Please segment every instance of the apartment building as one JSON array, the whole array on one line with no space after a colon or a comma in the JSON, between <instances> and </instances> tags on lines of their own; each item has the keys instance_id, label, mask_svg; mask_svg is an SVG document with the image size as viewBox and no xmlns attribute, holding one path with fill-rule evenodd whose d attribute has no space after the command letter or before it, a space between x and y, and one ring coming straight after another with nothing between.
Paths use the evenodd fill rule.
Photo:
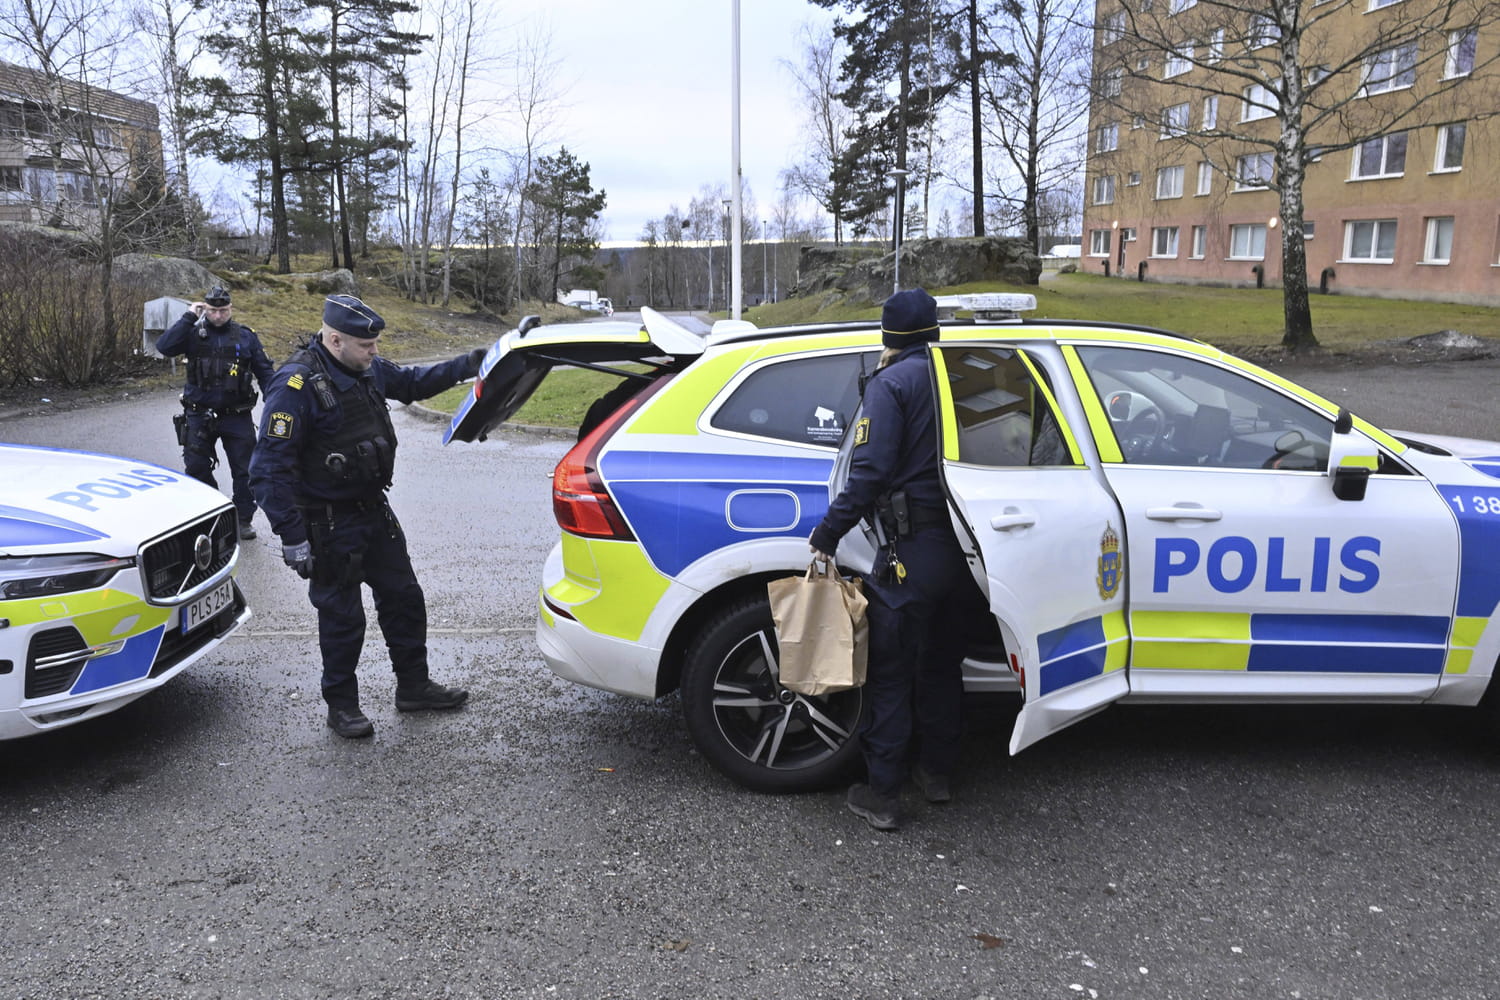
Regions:
<instances>
[{"instance_id":1,"label":"apartment building","mask_svg":"<svg viewBox=\"0 0 1500 1000\"><path fill-rule=\"evenodd\" d=\"M155 105L73 81L56 81L35 70L0 61L0 220L87 230L98 218L101 195L130 186L147 168L163 169L158 110Z\"/></svg>"},{"instance_id":2,"label":"apartment building","mask_svg":"<svg viewBox=\"0 0 1500 1000\"><path fill-rule=\"evenodd\" d=\"M1085 200L1082 270L1150 281L1271 286L1281 284L1287 217L1280 188L1300 186L1307 276L1311 290L1500 305L1500 124L1493 116L1500 111L1500 5L1486 0L1281 0L1252 0L1239 6L1208 0L1098 0ZM1284 166L1303 163L1300 180Z\"/></svg>"}]
</instances>

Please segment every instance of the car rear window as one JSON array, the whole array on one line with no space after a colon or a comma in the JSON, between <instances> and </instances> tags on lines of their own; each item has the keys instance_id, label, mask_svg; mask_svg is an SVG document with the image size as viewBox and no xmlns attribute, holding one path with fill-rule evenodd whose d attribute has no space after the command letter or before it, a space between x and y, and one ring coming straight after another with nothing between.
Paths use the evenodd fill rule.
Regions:
<instances>
[{"instance_id":1,"label":"car rear window","mask_svg":"<svg viewBox=\"0 0 1500 1000\"><path fill-rule=\"evenodd\" d=\"M860 375L875 372L880 351L871 350L795 358L770 363L748 375L714 414L710 423L716 429L799 443L836 448L860 398Z\"/></svg>"}]
</instances>

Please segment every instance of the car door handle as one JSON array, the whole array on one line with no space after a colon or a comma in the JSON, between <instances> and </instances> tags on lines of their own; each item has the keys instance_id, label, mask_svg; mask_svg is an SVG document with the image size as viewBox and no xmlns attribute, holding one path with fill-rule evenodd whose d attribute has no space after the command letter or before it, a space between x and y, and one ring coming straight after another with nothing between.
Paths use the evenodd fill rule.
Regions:
<instances>
[{"instance_id":1,"label":"car door handle","mask_svg":"<svg viewBox=\"0 0 1500 1000\"><path fill-rule=\"evenodd\" d=\"M1155 507L1146 509L1146 517L1151 520L1166 521L1193 520L1204 521L1216 521L1222 518L1222 512L1192 503L1181 503L1168 507Z\"/></svg>"},{"instance_id":2,"label":"car door handle","mask_svg":"<svg viewBox=\"0 0 1500 1000\"><path fill-rule=\"evenodd\" d=\"M1036 519L1034 515L1023 513L1015 508L1008 508L1003 512L990 519L990 524L993 529L999 531L1008 531L1035 526Z\"/></svg>"}]
</instances>

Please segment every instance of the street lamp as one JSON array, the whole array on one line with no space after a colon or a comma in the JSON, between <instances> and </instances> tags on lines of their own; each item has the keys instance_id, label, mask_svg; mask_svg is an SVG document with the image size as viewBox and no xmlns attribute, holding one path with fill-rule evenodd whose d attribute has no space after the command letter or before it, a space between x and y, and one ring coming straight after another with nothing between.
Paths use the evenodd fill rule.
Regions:
<instances>
[{"instance_id":1,"label":"street lamp","mask_svg":"<svg viewBox=\"0 0 1500 1000\"><path fill-rule=\"evenodd\" d=\"M899 275L901 235L902 231L902 218L904 206L904 180L912 171L902 168L894 168L888 171L888 175L896 179L893 219L894 247L894 262L893 293L900 290Z\"/></svg>"},{"instance_id":2,"label":"street lamp","mask_svg":"<svg viewBox=\"0 0 1500 1000\"><path fill-rule=\"evenodd\" d=\"M722 199L725 210L724 238L726 246L726 259L723 284L725 292L726 312L730 311L734 308L731 303L730 258L731 250L730 243L731 213L732 199Z\"/></svg>"},{"instance_id":3,"label":"street lamp","mask_svg":"<svg viewBox=\"0 0 1500 1000\"><path fill-rule=\"evenodd\" d=\"M768 233L766 221L762 220L763 273L762 290L762 304L766 304L768 291L767 252L767 233Z\"/></svg>"}]
</instances>

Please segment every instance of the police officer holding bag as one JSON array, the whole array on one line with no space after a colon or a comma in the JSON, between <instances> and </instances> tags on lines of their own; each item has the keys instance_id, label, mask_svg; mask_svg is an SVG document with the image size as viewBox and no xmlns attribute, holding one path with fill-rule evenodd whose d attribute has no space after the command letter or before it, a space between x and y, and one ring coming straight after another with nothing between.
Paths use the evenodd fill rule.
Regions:
<instances>
[{"instance_id":1,"label":"police officer holding bag","mask_svg":"<svg viewBox=\"0 0 1500 1000\"><path fill-rule=\"evenodd\" d=\"M221 442L230 468L233 502L237 510L240 539L256 538L253 522L256 505L249 483L249 463L257 436L251 412L257 400L252 378L264 394L275 371L254 330L233 321L230 291L220 284L212 288L157 339L156 348L164 356L185 355L186 382L182 398L184 413L172 418L183 453L186 474L217 489L215 444Z\"/></svg>"},{"instance_id":2,"label":"police officer holding bag","mask_svg":"<svg viewBox=\"0 0 1500 1000\"><path fill-rule=\"evenodd\" d=\"M309 581L309 597L317 612L328 726L345 739L370 736L374 727L360 707L356 668L366 633L361 584L369 585L396 677L396 710L456 709L467 701L468 691L439 684L429 679L425 598L413 570L403 531L384 494L392 482L397 441L386 398L408 403L430 397L476 374L486 351L479 349L433 366L399 366L378 356L378 338L386 322L358 297L339 294L325 299L321 331L276 372L263 409L260 435L251 464L251 486L282 542L284 562Z\"/></svg>"},{"instance_id":3,"label":"police officer holding bag","mask_svg":"<svg viewBox=\"0 0 1500 1000\"><path fill-rule=\"evenodd\" d=\"M939 340L936 301L922 288L895 293L883 304L881 364L865 387L860 416L851 430L853 444L847 482L808 541L815 555L832 560L840 539L864 517L879 518L885 542L865 583L870 645L865 691L870 704L861 735L869 782L850 786L847 807L877 829L895 830L900 824L899 793L908 773L930 803L950 801L950 778L957 761L962 691L961 663L975 623L989 612L953 531L939 477L939 441L928 343ZM915 730L916 762L908 759Z\"/></svg>"}]
</instances>

